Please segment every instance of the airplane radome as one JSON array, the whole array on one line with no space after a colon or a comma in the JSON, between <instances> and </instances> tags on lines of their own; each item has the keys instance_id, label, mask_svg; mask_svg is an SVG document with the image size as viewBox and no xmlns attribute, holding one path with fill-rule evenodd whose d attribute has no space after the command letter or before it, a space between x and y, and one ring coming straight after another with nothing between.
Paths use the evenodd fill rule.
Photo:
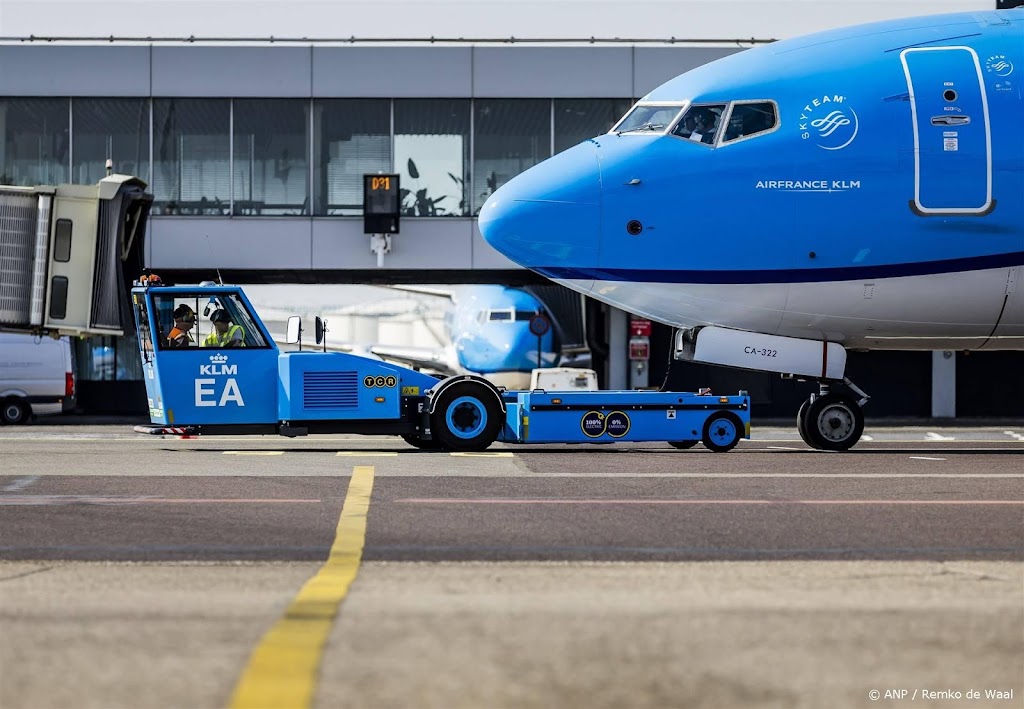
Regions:
<instances>
[{"instance_id":1,"label":"airplane radome","mask_svg":"<svg viewBox=\"0 0 1024 709\"><path fill-rule=\"evenodd\" d=\"M708 363L793 374L819 380L820 392L802 405L797 422L806 442L819 449L846 450L860 439L866 395L845 377L846 349L1024 349L1024 9L913 18L841 29L753 48L680 75L643 97L611 131L557 155L510 180L485 203L479 222L486 241L509 258L562 284L633 313L678 327L677 356Z\"/></svg>"}]
</instances>

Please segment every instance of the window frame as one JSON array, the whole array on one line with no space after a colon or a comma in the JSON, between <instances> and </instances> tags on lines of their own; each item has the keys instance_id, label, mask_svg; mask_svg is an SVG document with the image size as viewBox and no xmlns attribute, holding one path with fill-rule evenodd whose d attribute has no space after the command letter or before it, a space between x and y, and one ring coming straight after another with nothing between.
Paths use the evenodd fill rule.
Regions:
<instances>
[{"instance_id":1,"label":"window frame","mask_svg":"<svg viewBox=\"0 0 1024 709\"><path fill-rule=\"evenodd\" d=\"M677 116L668 129L668 136L687 143L701 145L709 149L715 149L720 145L721 139L724 135L723 127L726 121L725 117L731 114L731 101L703 102L699 103L691 101L687 102L685 109ZM713 107L722 106L722 112L719 118L719 123L716 129L714 139L709 144L702 141L694 141L689 138L675 134L675 130L691 108Z\"/></svg>"},{"instance_id":2,"label":"window frame","mask_svg":"<svg viewBox=\"0 0 1024 709\"><path fill-rule=\"evenodd\" d=\"M681 101L638 101L632 105L619 121L614 124L607 134L626 135L664 135L672 130L685 111L688 109L691 102L687 100ZM636 131L620 132L620 127L626 120L638 107L678 107L678 110L672 119L667 122L665 128L660 131Z\"/></svg>"},{"instance_id":3,"label":"window frame","mask_svg":"<svg viewBox=\"0 0 1024 709\"><path fill-rule=\"evenodd\" d=\"M781 115L777 101L773 99L761 98L763 99L748 99L732 101L728 105L725 119L723 121L723 126L727 126L732 117L734 109L737 105L742 105L763 103L772 105L775 111L775 124L772 128L736 138L727 141L723 141L725 134L723 130L716 145L717 146L733 145L771 134L779 130L782 124Z\"/></svg>"},{"instance_id":4,"label":"window frame","mask_svg":"<svg viewBox=\"0 0 1024 709\"><path fill-rule=\"evenodd\" d=\"M203 313L206 308L199 308L204 300L209 307L226 309L230 313L232 308L224 308L223 301L229 300L245 318L246 322L239 322L232 318L232 324L241 326L244 332L243 342L244 346L236 349L253 350L268 350L274 348L273 341L261 322L256 318L250 305L236 292L214 292L195 290L195 291L153 294L153 317L157 321L161 311L160 300L169 299L176 308L180 301L191 306L196 314L196 323L192 346L176 348L167 346L166 338L170 331L163 333L159 321L154 331L160 338L153 343L160 352L179 352L220 350L225 348L204 345L205 336L201 336L200 318L205 318L209 326L206 330L206 337L214 331L214 327ZM217 305L210 306L211 299L217 299ZM259 342L263 344L251 344L250 341Z\"/></svg>"}]
</instances>

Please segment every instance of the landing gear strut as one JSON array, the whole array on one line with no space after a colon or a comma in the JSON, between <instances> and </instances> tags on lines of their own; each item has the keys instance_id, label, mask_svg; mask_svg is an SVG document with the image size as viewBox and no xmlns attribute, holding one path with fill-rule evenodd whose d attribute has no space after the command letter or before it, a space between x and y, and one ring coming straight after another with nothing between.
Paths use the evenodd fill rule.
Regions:
<instances>
[{"instance_id":1,"label":"landing gear strut","mask_svg":"<svg viewBox=\"0 0 1024 709\"><path fill-rule=\"evenodd\" d=\"M803 441L811 447L819 450L840 451L847 450L857 443L863 433L864 421L862 407L870 398L847 378L842 381L852 391L862 398L856 399L849 394L832 392L829 382L819 382L819 394L812 396L800 406L797 416L798 430Z\"/></svg>"}]
</instances>

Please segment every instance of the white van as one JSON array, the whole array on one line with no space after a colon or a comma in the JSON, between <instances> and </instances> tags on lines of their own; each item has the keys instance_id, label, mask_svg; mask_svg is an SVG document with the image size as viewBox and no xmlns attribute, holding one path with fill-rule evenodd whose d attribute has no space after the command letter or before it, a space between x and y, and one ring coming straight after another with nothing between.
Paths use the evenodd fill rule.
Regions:
<instances>
[{"instance_id":1,"label":"white van","mask_svg":"<svg viewBox=\"0 0 1024 709\"><path fill-rule=\"evenodd\" d=\"M32 415L58 414L74 407L75 384L70 344L67 338L56 339L22 334L0 333L0 424L26 424Z\"/></svg>"}]
</instances>

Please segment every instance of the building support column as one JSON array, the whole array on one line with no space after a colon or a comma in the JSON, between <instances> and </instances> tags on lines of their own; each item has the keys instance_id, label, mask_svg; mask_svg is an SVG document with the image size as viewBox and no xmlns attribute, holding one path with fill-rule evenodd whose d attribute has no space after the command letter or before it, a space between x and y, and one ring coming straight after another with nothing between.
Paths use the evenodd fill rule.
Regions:
<instances>
[{"instance_id":1,"label":"building support column","mask_svg":"<svg viewBox=\"0 0 1024 709\"><path fill-rule=\"evenodd\" d=\"M608 320L608 344L609 348L608 365L607 388L613 390L625 390L629 388L627 379L629 370L628 353L628 332L629 326L627 313L617 308L609 307Z\"/></svg>"},{"instance_id":2,"label":"building support column","mask_svg":"<svg viewBox=\"0 0 1024 709\"><path fill-rule=\"evenodd\" d=\"M932 376L931 417L936 418L956 418L956 352L948 351L932 351Z\"/></svg>"}]
</instances>

